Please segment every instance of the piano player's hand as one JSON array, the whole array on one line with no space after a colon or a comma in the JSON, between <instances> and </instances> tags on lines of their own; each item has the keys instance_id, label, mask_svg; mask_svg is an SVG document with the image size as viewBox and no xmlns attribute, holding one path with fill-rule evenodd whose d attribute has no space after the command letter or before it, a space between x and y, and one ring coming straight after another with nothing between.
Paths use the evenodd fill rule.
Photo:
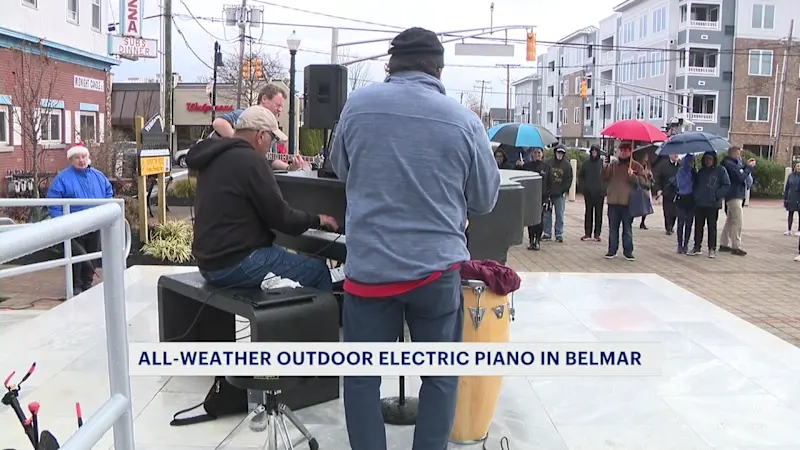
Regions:
<instances>
[{"instance_id":1,"label":"piano player's hand","mask_svg":"<svg viewBox=\"0 0 800 450\"><path fill-rule=\"evenodd\" d=\"M319 215L320 223L321 228L331 231L337 231L339 227L337 221L332 217L325 215Z\"/></svg>"}]
</instances>

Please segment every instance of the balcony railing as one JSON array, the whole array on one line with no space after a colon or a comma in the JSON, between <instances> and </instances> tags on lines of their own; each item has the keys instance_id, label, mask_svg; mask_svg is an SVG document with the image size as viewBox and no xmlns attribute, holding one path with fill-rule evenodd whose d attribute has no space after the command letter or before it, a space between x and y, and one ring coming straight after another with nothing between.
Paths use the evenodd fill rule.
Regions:
<instances>
[{"instance_id":1,"label":"balcony railing","mask_svg":"<svg viewBox=\"0 0 800 450\"><path fill-rule=\"evenodd\" d=\"M716 122L716 113L691 113L691 120L695 122L714 123Z\"/></svg>"},{"instance_id":2,"label":"balcony railing","mask_svg":"<svg viewBox=\"0 0 800 450\"><path fill-rule=\"evenodd\" d=\"M115 450L131 450L135 449L130 383L124 274L126 253L125 233L124 202L120 199L106 199L104 204L83 211L36 223L12 228L0 233L0 265L28 254L65 242L69 250L69 240L100 229L101 239L103 274L103 288L108 365L111 397L60 448L64 450L83 450L92 448L113 426ZM43 206L63 204L78 204L73 200L51 199L0 199L0 206ZM76 258L65 258L48 267L56 267L80 260L84 261L96 258L94 254ZM0 270L0 279L12 276L17 268Z\"/></svg>"},{"instance_id":3,"label":"balcony railing","mask_svg":"<svg viewBox=\"0 0 800 450\"><path fill-rule=\"evenodd\" d=\"M708 67L690 66L678 67L677 73L681 75L687 75L714 76L718 76L718 67Z\"/></svg>"},{"instance_id":4,"label":"balcony railing","mask_svg":"<svg viewBox=\"0 0 800 450\"><path fill-rule=\"evenodd\" d=\"M688 20L688 21L685 20L680 23L680 28L683 29L689 28L693 29L708 30L717 30L717 31L721 29L721 22L717 21Z\"/></svg>"}]
</instances>

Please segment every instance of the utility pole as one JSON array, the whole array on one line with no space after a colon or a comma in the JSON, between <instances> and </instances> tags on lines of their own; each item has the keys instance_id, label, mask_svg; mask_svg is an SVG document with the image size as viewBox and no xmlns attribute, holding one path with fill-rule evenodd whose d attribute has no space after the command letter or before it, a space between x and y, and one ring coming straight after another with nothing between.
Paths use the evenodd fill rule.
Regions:
<instances>
[{"instance_id":1,"label":"utility pole","mask_svg":"<svg viewBox=\"0 0 800 450\"><path fill-rule=\"evenodd\" d=\"M510 68L515 67L519 67L519 64L498 64L497 67L504 67L506 70L506 80L505 78L506 86L506 122L511 122L510 116L511 96L510 73Z\"/></svg>"},{"instance_id":2,"label":"utility pole","mask_svg":"<svg viewBox=\"0 0 800 450\"><path fill-rule=\"evenodd\" d=\"M484 119L484 112L483 108L484 102L484 95L486 87L492 83L488 80L478 80L475 84L474 88L480 90L479 113L479 117L482 123Z\"/></svg>"},{"instance_id":3,"label":"utility pole","mask_svg":"<svg viewBox=\"0 0 800 450\"><path fill-rule=\"evenodd\" d=\"M781 132L784 109L786 85L787 81L788 61L794 38L793 39L794 20L790 21L789 35L784 52L784 56L782 66L780 86L776 112L777 110L775 129L774 158L777 159L782 156L781 147ZM791 152L789 152L788 160L791 162Z\"/></svg>"},{"instance_id":4,"label":"utility pole","mask_svg":"<svg viewBox=\"0 0 800 450\"><path fill-rule=\"evenodd\" d=\"M464 94L463 90L460 94L460 102L463 106L464 102Z\"/></svg>"},{"instance_id":5,"label":"utility pole","mask_svg":"<svg viewBox=\"0 0 800 450\"><path fill-rule=\"evenodd\" d=\"M170 154L172 154L174 144L173 135L173 96L174 86L172 56L172 0L164 0L163 16L163 24L164 71L162 79L164 93L163 102L164 117L162 117L164 126L164 131L169 135L169 144Z\"/></svg>"},{"instance_id":6,"label":"utility pole","mask_svg":"<svg viewBox=\"0 0 800 450\"><path fill-rule=\"evenodd\" d=\"M332 35L331 36L331 49L330 60L331 64L338 64L338 57L339 37L338 28L333 27L331 31Z\"/></svg>"},{"instance_id":7,"label":"utility pole","mask_svg":"<svg viewBox=\"0 0 800 450\"><path fill-rule=\"evenodd\" d=\"M240 31L239 40L239 65L238 65L240 72L244 61L245 53L246 33L246 29L248 21L248 17L247 0L242 0L242 4L238 17ZM237 93L236 108L241 109L242 92L243 86L243 78L239 75L237 83Z\"/></svg>"}]
</instances>

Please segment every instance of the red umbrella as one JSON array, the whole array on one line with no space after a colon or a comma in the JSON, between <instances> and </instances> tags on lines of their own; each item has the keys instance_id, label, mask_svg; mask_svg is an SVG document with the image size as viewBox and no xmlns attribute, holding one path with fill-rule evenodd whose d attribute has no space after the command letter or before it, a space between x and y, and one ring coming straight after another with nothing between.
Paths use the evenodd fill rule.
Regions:
<instances>
[{"instance_id":1,"label":"red umbrella","mask_svg":"<svg viewBox=\"0 0 800 450\"><path fill-rule=\"evenodd\" d=\"M612 137L621 140L626 140L648 142L661 142L665 141L669 138L659 129L647 122L632 120L622 120L614 123L601 131L601 136Z\"/></svg>"}]
</instances>

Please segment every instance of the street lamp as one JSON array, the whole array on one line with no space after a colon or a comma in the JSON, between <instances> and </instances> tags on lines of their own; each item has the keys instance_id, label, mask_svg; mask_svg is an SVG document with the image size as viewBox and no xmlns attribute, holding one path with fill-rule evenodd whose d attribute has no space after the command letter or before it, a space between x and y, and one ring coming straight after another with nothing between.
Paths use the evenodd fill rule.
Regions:
<instances>
[{"instance_id":1,"label":"street lamp","mask_svg":"<svg viewBox=\"0 0 800 450\"><path fill-rule=\"evenodd\" d=\"M296 76L296 55L301 42L295 31L294 30L287 39L287 46L290 52L290 76L289 121L289 133L288 137L289 151L293 154L297 154L296 142L296 96L295 92Z\"/></svg>"}]
</instances>

